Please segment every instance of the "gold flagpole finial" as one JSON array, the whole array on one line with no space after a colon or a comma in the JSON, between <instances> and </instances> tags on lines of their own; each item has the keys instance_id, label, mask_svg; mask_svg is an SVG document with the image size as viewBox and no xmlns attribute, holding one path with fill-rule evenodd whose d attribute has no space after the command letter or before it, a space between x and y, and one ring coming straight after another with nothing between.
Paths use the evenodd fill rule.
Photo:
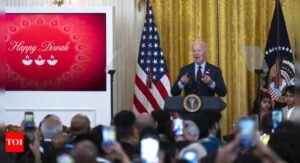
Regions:
<instances>
[{"instance_id":1,"label":"gold flagpole finial","mask_svg":"<svg viewBox=\"0 0 300 163\"><path fill-rule=\"evenodd\" d=\"M145 4L146 4L146 0L138 0L138 8L141 13L142 5Z\"/></svg>"}]
</instances>

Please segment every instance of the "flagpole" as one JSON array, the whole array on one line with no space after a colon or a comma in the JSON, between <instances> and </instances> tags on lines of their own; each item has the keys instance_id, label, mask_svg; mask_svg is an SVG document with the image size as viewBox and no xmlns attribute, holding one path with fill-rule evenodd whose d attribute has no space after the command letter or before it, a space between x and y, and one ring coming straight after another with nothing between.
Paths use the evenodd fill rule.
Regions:
<instances>
[{"instance_id":1,"label":"flagpole","mask_svg":"<svg viewBox=\"0 0 300 163\"><path fill-rule=\"evenodd\" d=\"M279 88L280 76L280 71L282 59L281 55L279 50L277 50L276 53L277 57L276 55L276 62L275 60L276 67L276 71L275 84L275 88ZM276 30L277 28L276 35L276 45L277 43L276 47L279 47L280 45L280 32L279 15L279 11L280 1L278 0L276 0L276 7L274 7L278 9L276 11L277 17L276 15L277 21L276 20L277 24L277 26Z\"/></svg>"},{"instance_id":2,"label":"flagpole","mask_svg":"<svg viewBox=\"0 0 300 163\"><path fill-rule=\"evenodd\" d=\"M260 86L261 85L260 82L261 74L263 73L263 69L255 69L255 73L256 73L258 77L257 82L258 80L257 93L257 99L259 99L261 95ZM261 118L260 120L261 112L259 108L258 111L258 123L257 121L258 125L258 128L260 131L261 127Z\"/></svg>"}]
</instances>

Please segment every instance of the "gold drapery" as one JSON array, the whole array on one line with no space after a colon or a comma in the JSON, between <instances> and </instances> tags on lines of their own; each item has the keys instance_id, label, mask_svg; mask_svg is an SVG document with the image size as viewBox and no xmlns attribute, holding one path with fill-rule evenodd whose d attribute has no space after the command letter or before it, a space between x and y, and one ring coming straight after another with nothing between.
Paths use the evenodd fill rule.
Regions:
<instances>
[{"instance_id":1,"label":"gold drapery","mask_svg":"<svg viewBox=\"0 0 300 163\"><path fill-rule=\"evenodd\" d=\"M231 131L232 125L239 116L246 115L250 109L256 96L257 78L253 70L249 70L246 65L247 59L241 51L241 47L251 47L256 46L258 50L259 48L262 56L264 50L275 5L275 0L151 0L155 16L155 20L160 36L162 49L163 49L171 76L172 85L181 67L193 61L191 54L190 45L193 40L201 39L208 43L209 49L208 62L220 67L222 71L228 91L227 95L224 99L227 104L227 108L223 111L222 126L223 134L227 134ZM295 0L283 0L282 6L289 34L289 38L293 49L295 48L295 29L293 23L295 19Z\"/></svg>"}]
</instances>

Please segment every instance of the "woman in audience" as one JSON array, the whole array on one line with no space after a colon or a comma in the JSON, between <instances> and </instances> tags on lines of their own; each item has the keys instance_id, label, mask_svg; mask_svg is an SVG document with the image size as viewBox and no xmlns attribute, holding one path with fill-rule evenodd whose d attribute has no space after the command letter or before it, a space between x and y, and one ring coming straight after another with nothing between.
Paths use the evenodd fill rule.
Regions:
<instances>
[{"instance_id":1,"label":"woman in audience","mask_svg":"<svg viewBox=\"0 0 300 163\"><path fill-rule=\"evenodd\" d=\"M259 128L261 128L261 124L263 117L269 113L272 109L272 101L271 97L268 93L262 92L261 92L259 97L255 100L251 115L255 118L257 119L258 124Z\"/></svg>"}]
</instances>

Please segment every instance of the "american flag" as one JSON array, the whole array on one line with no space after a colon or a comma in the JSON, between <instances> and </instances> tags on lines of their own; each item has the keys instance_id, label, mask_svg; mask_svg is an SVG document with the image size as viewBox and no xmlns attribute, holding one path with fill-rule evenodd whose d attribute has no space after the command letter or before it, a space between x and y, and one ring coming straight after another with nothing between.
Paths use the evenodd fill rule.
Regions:
<instances>
[{"instance_id":1,"label":"american flag","mask_svg":"<svg viewBox=\"0 0 300 163\"><path fill-rule=\"evenodd\" d=\"M160 41L158 32L154 21L154 17L152 7L149 0L147 0L147 11L144 26L140 43L137 65L135 82L134 104L133 109L136 113L151 112L154 110L160 109L164 107L166 97L170 96L170 84L169 75L165 60L164 55L160 46Z\"/></svg>"}]
</instances>

